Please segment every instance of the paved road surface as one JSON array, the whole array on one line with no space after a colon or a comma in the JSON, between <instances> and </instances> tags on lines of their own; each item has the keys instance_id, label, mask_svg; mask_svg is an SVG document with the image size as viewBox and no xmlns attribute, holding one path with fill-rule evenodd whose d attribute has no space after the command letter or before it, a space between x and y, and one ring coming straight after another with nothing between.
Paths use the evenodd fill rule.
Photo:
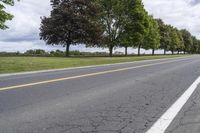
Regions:
<instances>
[{"instance_id":1,"label":"paved road surface","mask_svg":"<svg viewBox=\"0 0 200 133\"><path fill-rule=\"evenodd\" d=\"M194 57L181 58L139 62L124 64L77 69L34 74L19 75L13 76L0 77L0 133L146 133L153 125L168 109L188 88L200 75L200 56L192 56ZM167 129L166 133L200 133L200 87L197 87L194 93Z\"/></svg>"}]
</instances>

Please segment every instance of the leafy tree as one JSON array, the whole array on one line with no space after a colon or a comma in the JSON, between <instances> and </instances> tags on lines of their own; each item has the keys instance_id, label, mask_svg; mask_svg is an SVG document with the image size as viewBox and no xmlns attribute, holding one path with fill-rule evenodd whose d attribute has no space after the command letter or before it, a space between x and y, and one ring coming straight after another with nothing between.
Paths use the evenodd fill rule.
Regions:
<instances>
[{"instance_id":1,"label":"leafy tree","mask_svg":"<svg viewBox=\"0 0 200 133\"><path fill-rule=\"evenodd\" d=\"M171 42L169 46L169 49L172 53L173 55L175 51L178 47L180 43L179 37L177 33L177 30L173 27L171 27L170 38L171 36Z\"/></svg>"},{"instance_id":2,"label":"leafy tree","mask_svg":"<svg viewBox=\"0 0 200 133\"><path fill-rule=\"evenodd\" d=\"M185 29L181 30L181 31L184 43L184 53L188 52L189 53L190 53L192 45L193 45L193 42L191 33Z\"/></svg>"},{"instance_id":3,"label":"leafy tree","mask_svg":"<svg viewBox=\"0 0 200 133\"><path fill-rule=\"evenodd\" d=\"M198 53L199 47L199 43L198 39L194 36L192 36L193 44L191 47L191 53L193 54Z\"/></svg>"},{"instance_id":4,"label":"leafy tree","mask_svg":"<svg viewBox=\"0 0 200 133\"><path fill-rule=\"evenodd\" d=\"M171 41L170 34L170 26L165 24L164 23L161 19L157 19L158 25L159 25L160 37L160 48L163 49L164 49L164 55L165 55L167 50L169 50L169 46Z\"/></svg>"},{"instance_id":5,"label":"leafy tree","mask_svg":"<svg viewBox=\"0 0 200 133\"><path fill-rule=\"evenodd\" d=\"M99 16L99 12L97 4L93 1L83 0L52 0L51 3L53 7L50 17L43 17L42 20L41 29L40 27L41 33L40 32L41 39L45 40L48 45L61 45L65 47L66 47L66 56L69 56L69 49L71 45L74 45L82 43L87 44L96 44L101 40L102 34L101 25L98 23L97 18L98 14Z\"/></svg>"},{"instance_id":6,"label":"leafy tree","mask_svg":"<svg viewBox=\"0 0 200 133\"><path fill-rule=\"evenodd\" d=\"M61 0L50 0L51 4L51 5L53 8L57 8L58 6L61 2Z\"/></svg>"},{"instance_id":7,"label":"leafy tree","mask_svg":"<svg viewBox=\"0 0 200 133\"><path fill-rule=\"evenodd\" d=\"M98 0L99 6L100 4L101 12L101 21L104 26L104 46L109 48L109 52L111 57L113 53L113 48L119 45L120 42L119 41L120 34L122 34L123 30L123 23L125 19L124 18L124 1L122 0Z\"/></svg>"},{"instance_id":8,"label":"leafy tree","mask_svg":"<svg viewBox=\"0 0 200 133\"><path fill-rule=\"evenodd\" d=\"M13 6L14 4L14 0L0 0L0 29L7 29L8 28L5 24L6 21L8 20L12 20L13 16L14 15L10 15L12 14L6 12L5 9L5 5L8 5Z\"/></svg>"},{"instance_id":9,"label":"leafy tree","mask_svg":"<svg viewBox=\"0 0 200 133\"><path fill-rule=\"evenodd\" d=\"M129 55L128 54L128 47L131 47L131 43L128 42L127 39L126 33L124 33L120 38L120 47L124 47L125 49L125 56Z\"/></svg>"},{"instance_id":10,"label":"leafy tree","mask_svg":"<svg viewBox=\"0 0 200 133\"><path fill-rule=\"evenodd\" d=\"M200 40L197 40L198 44L198 48L197 53L200 54Z\"/></svg>"},{"instance_id":11,"label":"leafy tree","mask_svg":"<svg viewBox=\"0 0 200 133\"><path fill-rule=\"evenodd\" d=\"M28 55L34 55L35 53L35 51L33 50L28 50L23 54Z\"/></svg>"},{"instance_id":12,"label":"leafy tree","mask_svg":"<svg viewBox=\"0 0 200 133\"><path fill-rule=\"evenodd\" d=\"M142 46L146 49L152 49L152 55L154 55L155 51L156 48L157 50L160 46L160 36L159 27L157 21L152 17L154 16L150 16L149 19L149 31L144 40L144 46Z\"/></svg>"},{"instance_id":13,"label":"leafy tree","mask_svg":"<svg viewBox=\"0 0 200 133\"><path fill-rule=\"evenodd\" d=\"M124 47L125 49L125 56L129 55L128 54L128 47L132 47L131 43L128 41L129 35L123 28L121 35L120 33L119 38L119 45L120 47Z\"/></svg>"},{"instance_id":14,"label":"leafy tree","mask_svg":"<svg viewBox=\"0 0 200 133\"><path fill-rule=\"evenodd\" d=\"M36 55L45 55L46 54L45 50L40 49L36 49L35 52Z\"/></svg>"},{"instance_id":15,"label":"leafy tree","mask_svg":"<svg viewBox=\"0 0 200 133\"><path fill-rule=\"evenodd\" d=\"M130 44L134 47L138 47L138 55L140 55L140 50L142 47L143 42L146 34L148 34L149 25L148 14L144 8L144 6L141 0L127 0L126 3L126 9L125 9L127 16L127 20L125 28L125 30L129 36L128 40Z\"/></svg>"},{"instance_id":16,"label":"leafy tree","mask_svg":"<svg viewBox=\"0 0 200 133\"><path fill-rule=\"evenodd\" d=\"M60 57L65 55L66 54L62 51L58 50L54 51L51 51L50 54L51 56Z\"/></svg>"},{"instance_id":17,"label":"leafy tree","mask_svg":"<svg viewBox=\"0 0 200 133\"><path fill-rule=\"evenodd\" d=\"M179 38L179 44L176 50L178 51L178 54L184 50L184 42L182 34L179 30L176 29L177 34Z\"/></svg>"},{"instance_id":18,"label":"leafy tree","mask_svg":"<svg viewBox=\"0 0 200 133\"><path fill-rule=\"evenodd\" d=\"M33 50L28 50L23 54L28 55L38 55L42 56L46 55L46 54L45 50L40 49L37 49Z\"/></svg>"}]
</instances>

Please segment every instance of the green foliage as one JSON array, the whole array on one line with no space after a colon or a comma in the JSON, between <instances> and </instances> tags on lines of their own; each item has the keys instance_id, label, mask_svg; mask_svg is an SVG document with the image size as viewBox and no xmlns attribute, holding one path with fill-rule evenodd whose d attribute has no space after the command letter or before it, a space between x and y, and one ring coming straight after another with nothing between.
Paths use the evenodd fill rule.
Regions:
<instances>
[{"instance_id":1,"label":"green foliage","mask_svg":"<svg viewBox=\"0 0 200 133\"><path fill-rule=\"evenodd\" d=\"M170 34L170 26L165 24L164 23L161 19L157 19L158 25L159 25L160 37L160 48L163 49L164 49L165 53L168 49L169 51L169 45L171 41Z\"/></svg>"},{"instance_id":2,"label":"green foliage","mask_svg":"<svg viewBox=\"0 0 200 133\"><path fill-rule=\"evenodd\" d=\"M101 26L98 22L97 17L99 13L98 7L97 6L94 2L86 0L75 0L69 1L61 0L57 3L53 1L51 1L54 8L53 9L50 17L43 17L42 20L41 29L40 27L41 32L40 34L41 38L47 42L47 44L52 45L61 45L65 47L66 47L66 56L70 55L69 54L69 51L70 45L74 45L82 43L89 44L95 44L99 43L99 40L101 40L102 33Z\"/></svg>"},{"instance_id":3,"label":"green foliage","mask_svg":"<svg viewBox=\"0 0 200 133\"><path fill-rule=\"evenodd\" d=\"M50 0L51 4L51 5L53 8L57 8L58 6L61 2L61 0Z\"/></svg>"},{"instance_id":4,"label":"green foliage","mask_svg":"<svg viewBox=\"0 0 200 133\"><path fill-rule=\"evenodd\" d=\"M190 32L184 29L180 30L170 25L166 24L160 19L155 20L153 16L149 16L143 5L142 0L74 0L50 0L53 8L51 12L51 16L49 18L45 17L42 18L41 31L40 35L42 39L46 41L48 45L61 45L66 47L66 55L70 54L69 53L69 46L79 44L84 44L88 47L94 47L109 48L110 56L112 56L114 48L119 47L125 47L125 52L126 56L128 47L138 48L138 55L140 55L140 48L148 49L152 49L152 55L156 49L164 49L164 55L168 51L174 52L195 53L200 52L200 42L197 38L192 36ZM58 52L51 52L57 55L63 55ZM76 51L73 51L74 54L80 54Z\"/></svg>"},{"instance_id":5,"label":"green foliage","mask_svg":"<svg viewBox=\"0 0 200 133\"><path fill-rule=\"evenodd\" d=\"M57 50L56 51L52 51L50 52L50 56L55 57L63 57L65 55L63 51Z\"/></svg>"},{"instance_id":6,"label":"green foliage","mask_svg":"<svg viewBox=\"0 0 200 133\"><path fill-rule=\"evenodd\" d=\"M141 49L145 37L147 33L148 35L149 25L149 18L148 14L144 8L144 5L143 5L141 0L127 0L126 3L126 9L125 9L127 17L126 25L125 26L125 30L128 35L128 40L130 44L131 42L132 47L138 47L138 55L140 55L140 47Z\"/></svg>"},{"instance_id":7,"label":"green foliage","mask_svg":"<svg viewBox=\"0 0 200 133\"><path fill-rule=\"evenodd\" d=\"M191 53L194 54L199 52L200 48L200 42L199 44L200 41L194 36L192 36L193 45L191 47Z\"/></svg>"},{"instance_id":8,"label":"green foliage","mask_svg":"<svg viewBox=\"0 0 200 133\"><path fill-rule=\"evenodd\" d=\"M0 2L4 3L5 4L13 6L15 2L13 1L15 0L0 0Z\"/></svg>"},{"instance_id":9,"label":"green foliage","mask_svg":"<svg viewBox=\"0 0 200 133\"><path fill-rule=\"evenodd\" d=\"M181 32L183 37L184 43L184 52L190 52L191 50L191 48L193 44L192 36L190 32L185 29L181 30Z\"/></svg>"},{"instance_id":10,"label":"green foliage","mask_svg":"<svg viewBox=\"0 0 200 133\"><path fill-rule=\"evenodd\" d=\"M154 51L160 47L160 37L159 26L157 22L153 17L154 16L149 16L149 31L147 35L145 37L144 41L143 48L148 49L152 49L152 51L153 49L152 54L154 54Z\"/></svg>"},{"instance_id":11,"label":"green foliage","mask_svg":"<svg viewBox=\"0 0 200 133\"><path fill-rule=\"evenodd\" d=\"M119 45L120 37L123 32L123 25L125 20L124 9L124 4L123 0L97 0L98 4L99 3L101 11L101 22L104 27L104 43L103 41L104 47L108 47L110 52L110 56L112 56L113 50L113 48Z\"/></svg>"},{"instance_id":12,"label":"green foliage","mask_svg":"<svg viewBox=\"0 0 200 133\"><path fill-rule=\"evenodd\" d=\"M171 54L174 54L174 52L179 46L180 42L179 35L178 37L177 31L174 27L170 27L171 31L170 33L171 41L169 46L169 50L173 53Z\"/></svg>"},{"instance_id":13,"label":"green foliage","mask_svg":"<svg viewBox=\"0 0 200 133\"><path fill-rule=\"evenodd\" d=\"M12 20L13 16L14 15L10 15L12 14L6 12L5 9L5 5L8 5L13 6L14 4L14 0L0 0L0 29L7 29L8 28L5 24L6 21L8 20Z\"/></svg>"},{"instance_id":14,"label":"green foliage","mask_svg":"<svg viewBox=\"0 0 200 133\"><path fill-rule=\"evenodd\" d=\"M177 28L176 31L179 39L179 43L176 49L178 52L178 53L182 51L183 51L185 46L184 47L184 42L183 37L181 31L180 32Z\"/></svg>"},{"instance_id":15,"label":"green foliage","mask_svg":"<svg viewBox=\"0 0 200 133\"><path fill-rule=\"evenodd\" d=\"M34 56L45 56L49 54L44 50L40 49L36 49L34 50L29 50L24 53L25 55Z\"/></svg>"}]
</instances>

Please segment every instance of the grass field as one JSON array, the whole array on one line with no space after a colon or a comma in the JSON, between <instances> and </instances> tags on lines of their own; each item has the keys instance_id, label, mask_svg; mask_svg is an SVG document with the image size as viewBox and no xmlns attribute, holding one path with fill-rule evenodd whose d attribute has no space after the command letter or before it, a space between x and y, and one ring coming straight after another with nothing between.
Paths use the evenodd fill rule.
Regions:
<instances>
[{"instance_id":1,"label":"grass field","mask_svg":"<svg viewBox=\"0 0 200 133\"><path fill-rule=\"evenodd\" d=\"M139 57L135 56L131 57L111 57L113 58L107 57L79 57L81 58L75 57L68 58L40 57L0 57L0 74L6 73L10 73L21 72L30 71L43 70L50 69L67 68L84 66L95 65L107 64L114 63L127 62L143 60L155 59L166 58L170 58L184 56L182 55L168 55L166 56L143 56Z\"/></svg>"}]
</instances>

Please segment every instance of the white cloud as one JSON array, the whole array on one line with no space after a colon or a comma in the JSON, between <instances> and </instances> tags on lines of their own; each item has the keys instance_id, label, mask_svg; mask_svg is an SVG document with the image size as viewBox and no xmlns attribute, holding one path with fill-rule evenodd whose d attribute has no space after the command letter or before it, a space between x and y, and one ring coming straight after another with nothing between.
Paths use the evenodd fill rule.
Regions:
<instances>
[{"instance_id":1,"label":"white cloud","mask_svg":"<svg viewBox=\"0 0 200 133\"><path fill-rule=\"evenodd\" d=\"M189 30L191 33L199 38L200 38L200 34L199 36L200 30L200 13L199 15L200 9L200 0L156 0L152 1L148 0L143 0L145 7L149 12L149 13L154 15L154 17L163 19L167 24L170 24L181 29L185 28Z\"/></svg>"},{"instance_id":2,"label":"white cloud","mask_svg":"<svg viewBox=\"0 0 200 133\"><path fill-rule=\"evenodd\" d=\"M20 2L16 2L16 5L13 7L8 6L6 10L15 16L13 20L12 21L8 21L7 24L10 28L6 30L0 31L0 37L1 35L0 42L0 48L2 52L3 50L10 51L20 51L23 49L28 48L26 49L45 47L44 42L40 41L41 47L40 45L36 45L39 41L39 29L41 20L40 19L41 16L45 16L49 15L51 7L50 6L49 0L43 0L42 2L38 0L21 0Z\"/></svg>"}]
</instances>

